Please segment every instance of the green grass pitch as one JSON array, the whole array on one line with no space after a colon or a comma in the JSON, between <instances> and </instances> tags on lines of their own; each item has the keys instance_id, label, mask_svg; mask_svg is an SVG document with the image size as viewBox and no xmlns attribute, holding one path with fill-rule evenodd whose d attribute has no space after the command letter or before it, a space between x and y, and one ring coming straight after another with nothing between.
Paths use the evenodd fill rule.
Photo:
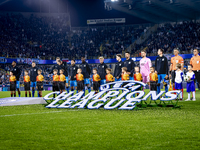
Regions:
<instances>
[{"instance_id":1,"label":"green grass pitch","mask_svg":"<svg viewBox=\"0 0 200 150\"><path fill-rule=\"evenodd\" d=\"M160 149L169 150L174 149L178 150L189 149L200 149L200 91L196 91L196 97L197 101L184 102L186 101L179 102L179 105L182 105L181 109L175 109L164 107L165 108L157 107L149 107L137 110L107 110L101 109L97 110L79 109L49 109L42 105L10 106L4 107L0 107L0 149L4 150L5 149L11 150L12 149L29 149L33 150L38 149L55 149L53 150L62 149L79 149L83 150L110 149L128 149L133 150L138 149L153 149L151 150ZM0 92L0 98L6 97L10 97L10 92ZM184 99L187 99L187 93L184 91ZM44 91L43 94L44 95L51 91ZM24 92L22 92L22 96L24 96Z\"/></svg>"}]
</instances>

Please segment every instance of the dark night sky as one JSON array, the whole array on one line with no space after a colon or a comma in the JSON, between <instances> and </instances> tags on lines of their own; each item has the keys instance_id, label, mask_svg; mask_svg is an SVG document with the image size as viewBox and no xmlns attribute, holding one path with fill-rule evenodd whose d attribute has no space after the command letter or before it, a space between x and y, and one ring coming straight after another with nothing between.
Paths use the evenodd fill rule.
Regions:
<instances>
[{"instance_id":1,"label":"dark night sky","mask_svg":"<svg viewBox=\"0 0 200 150\"><path fill-rule=\"evenodd\" d=\"M86 20L89 19L94 19L115 18L126 18L126 24L148 23L148 21L143 20L127 14L114 10L108 11L104 9L104 0L59 0L60 2L59 6L60 12L67 12L67 4L69 4L68 6L71 18L71 22L72 26L85 26L87 25ZM39 4L40 0L11 0L6 3L0 5L0 10L3 11L20 11L25 12L23 11L34 12L38 12L40 9ZM51 1L50 8L51 12L56 12L58 9L58 0L49 0ZM48 0L44 0L41 4L41 8L42 12L48 12L49 9ZM7 0L0 0L0 4L5 1Z\"/></svg>"}]
</instances>

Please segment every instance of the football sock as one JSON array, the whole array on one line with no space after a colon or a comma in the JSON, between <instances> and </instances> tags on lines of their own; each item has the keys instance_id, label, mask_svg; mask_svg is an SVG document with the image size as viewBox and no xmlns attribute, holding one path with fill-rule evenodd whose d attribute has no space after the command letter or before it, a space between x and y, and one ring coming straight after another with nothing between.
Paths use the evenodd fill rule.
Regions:
<instances>
[{"instance_id":1,"label":"football sock","mask_svg":"<svg viewBox=\"0 0 200 150\"><path fill-rule=\"evenodd\" d=\"M188 99L190 99L190 93L188 93Z\"/></svg>"},{"instance_id":2,"label":"football sock","mask_svg":"<svg viewBox=\"0 0 200 150\"><path fill-rule=\"evenodd\" d=\"M32 97L34 97L35 92L36 91L32 90Z\"/></svg>"},{"instance_id":3,"label":"football sock","mask_svg":"<svg viewBox=\"0 0 200 150\"><path fill-rule=\"evenodd\" d=\"M161 93L160 92L160 86L157 86L157 94Z\"/></svg>"},{"instance_id":4,"label":"football sock","mask_svg":"<svg viewBox=\"0 0 200 150\"><path fill-rule=\"evenodd\" d=\"M31 92L29 90L29 97L31 97Z\"/></svg>"},{"instance_id":5,"label":"football sock","mask_svg":"<svg viewBox=\"0 0 200 150\"><path fill-rule=\"evenodd\" d=\"M192 92L193 96L193 99L195 99L195 91Z\"/></svg>"},{"instance_id":6,"label":"football sock","mask_svg":"<svg viewBox=\"0 0 200 150\"><path fill-rule=\"evenodd\" d=\"M88 88L88 93L92 92L91 91L91 88L89 86Z\"/></svg>"},{"instance_id":7,"label":"football sock","mask_svg":"<svg viewBox=\"0 0 200 150\"><path fill-rule=\"evenodd\" d=\"M182 99L183 97L183 89L181 90L182 92Z\"/></svg>"},{"instance_id":8,"label":"football sock","mask_svg":"<svg viewBox=\"0 0 200 150\"><path fill-rule=\"evenodd\" d=\"M74 92L72 95L72 97L75 93L75 92L74 89L71 89L71 92Z\"/></svg>"},{"instance_id":9,"label":"football sock","mask_svg":"<svg viewBox=\"0 0 200 150\"><path fill-rule=\"evenodd\" d=\"M85 95L85 86L83 90L84 94L82 95Z\"/></svg>"},{"instance_id":10,"label":"football sock","mask_svg":"<svg viewBox=\"0 0 200 150\"><path fill-rule=\"evenodd\" d=\"M167 94L168 90L168 86L165 86L165 91Z\"/></svg>"},{"instance_id":11,"label":"football sock","mask_svg":"<svg viewBox=\"0 0 200 150\"><path fill-rule=\"evenodd\" d=\"M69 87L66 87L66 90L69 94Z\"/></svg>"},{"instance_id":12,"label":"football sock","mask_svg":"<svg viewBox=\"0 0 200 150\"><path fill-rule=\"evenodd\" d=\"M180 99L182 99L182 91L180 94Z\"/></svg>"},{"instance_id":13,"label":"football sock","mask_svg":"<svg viewBox=\"0 0 200 150\"><path fill-rule=\"evenodd\" d=\"M20 98L21 93L19 89L18 90L18 95Z\"/></svg>"},{"instance_id":14,"label":"football sock","mask_svg":"<svg viewBox=\"0 0 200 150\"><path fill-rule=\"evenodd\" d=\"M40 93L40 97L42 97L42 90Z\"/></svg>"}]
</instances>

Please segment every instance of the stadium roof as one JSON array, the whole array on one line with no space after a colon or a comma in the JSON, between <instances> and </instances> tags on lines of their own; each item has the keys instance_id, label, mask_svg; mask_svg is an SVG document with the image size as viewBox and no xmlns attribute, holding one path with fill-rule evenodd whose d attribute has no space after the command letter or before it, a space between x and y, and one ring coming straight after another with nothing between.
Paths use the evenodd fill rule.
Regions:
<instances>
[{"instance_id":1,"label":"stadium roof","mask_svg":"<svg viewBox=\"0 0 200 150\"><path fill-rule=\"evenodd\" d=\"M151 22L153 23L172 22L191 20L196 20L200 18L200 0L106 0L104 1L105 5L105 9L109 10L114 9L134 16Z\"/></svg>"}]
</instances>

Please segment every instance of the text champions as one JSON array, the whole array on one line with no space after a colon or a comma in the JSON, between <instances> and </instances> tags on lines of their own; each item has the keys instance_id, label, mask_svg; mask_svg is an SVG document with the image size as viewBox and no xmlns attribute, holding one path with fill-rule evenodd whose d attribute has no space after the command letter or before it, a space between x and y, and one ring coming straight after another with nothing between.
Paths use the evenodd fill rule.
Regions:
<instances>
[{"instance_id":1,"label":"text champions","mask_svg":"<svg viewBox=\"0 0 200 150\"><path fill-rule=\"evenodd\" d=\"M44 98L45 101L53 100L53 101L45 107L50 108L67 108L71 109L76 108L84 109L82 108L94 109L98 109L101 107L108 110L118 108L118 109L127 110L131 110L135 108L137 103L139 103L142 101L146 101L150 96L150 100L154 101L159 99L161 101L169 101L177 99L177 97L180 93L180 91L170 91L166 93L163 91L157 94L156 91L150 91L146 96L144 91L134 91L137 89L141 87L141 86L145 87L147 85L142 82L130 80L128 81L119 81L101 85L99 94L98 92L96 95L94 91L93 91L84 96L84 92L82 91L73 95L74 93L73 91L69 92L70 93L64 92L60 94L60 92L54 92L47 94ZM54 94L58 95L56 98L52 98L53 93Z\"/></svg>"}]
</instances>

